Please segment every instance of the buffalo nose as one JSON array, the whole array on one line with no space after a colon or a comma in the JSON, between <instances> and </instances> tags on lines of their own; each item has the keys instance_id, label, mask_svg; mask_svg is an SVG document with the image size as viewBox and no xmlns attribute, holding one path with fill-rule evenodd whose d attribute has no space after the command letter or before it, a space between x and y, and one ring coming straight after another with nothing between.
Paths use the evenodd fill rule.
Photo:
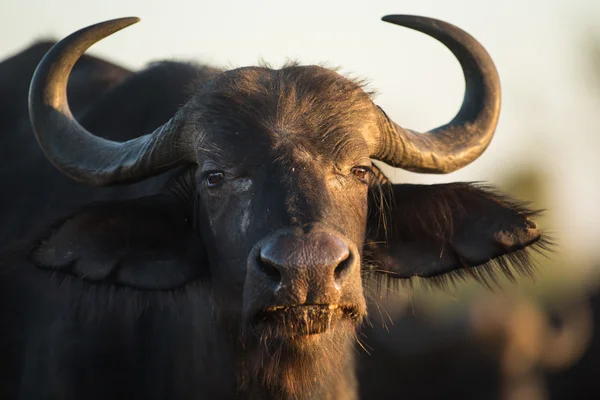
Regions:
<instances>
[{"instance_id":1,"label":"buffalo nose","mask_svg":"<svg viewBox=\"0 0 600 400\"><path fill-rule=\"evenodd\" d=\"M329 282L334 284L337 289L341 288L352 265L351 254L348 245L334 234L324 232L314 233L299 235L289 233L277 236L265 243L260 250L258 266L261 272L269 278L283 284L289 282L300 280L307 282L316 281L322 284Z\"/></svg>"}]
</instances>

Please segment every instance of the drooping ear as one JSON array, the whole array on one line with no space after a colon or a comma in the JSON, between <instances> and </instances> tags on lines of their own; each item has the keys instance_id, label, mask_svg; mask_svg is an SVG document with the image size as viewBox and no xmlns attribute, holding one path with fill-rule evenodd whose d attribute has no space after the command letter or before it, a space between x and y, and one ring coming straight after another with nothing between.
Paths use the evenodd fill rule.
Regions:
<instances>
[{"instance_id":1,"label":"drooping ear","mask_svg":"<svg viewBox=\"0 0 600 400\"><path fill-rule=\"evenodd\" d=\"M370 196L368 230L364 248L366 268L393 278L408 279L414 277L434 278L433 282L443 284L447 279L462 278L472 276L486 282L499 270L510 278L514 278L510 266L520 273L530 275L533 267L527 248L544 248L546 242L537 226L530 218L539 214L483 185L463 183L433 185L385 184L379 189L374 187Z\"/></svg>"},{"instance_id":2,"label":"drooping ear","mask_svg":"<svg viewBox=\"0 0 600 400\"><path fill-rule=\"evenodd\" d=\"M194 232L180 202L168 193L143 198L92 205L56 224L30 253L29 259L40 268L68 274L90 282L131 287L146 290L172 290L208 276L209 269L202 241Z\"/></svg>"}]
</instances>

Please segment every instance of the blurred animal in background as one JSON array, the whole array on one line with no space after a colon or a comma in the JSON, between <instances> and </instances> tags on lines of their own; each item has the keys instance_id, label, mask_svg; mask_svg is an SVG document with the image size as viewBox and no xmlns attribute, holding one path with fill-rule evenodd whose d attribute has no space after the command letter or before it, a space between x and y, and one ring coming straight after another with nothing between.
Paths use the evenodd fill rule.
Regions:
<instances>
[{"instance_id":1,"label":"blurred animal in background","mask_svg":"<svg viewBox=\"0 0 600 400\"><path fill-rule=\"evenodd\" d=\"M594 374L600 366L600 339L596 334L600 328L600 291L595 287L576 296L555 299L545 304L531 297L521 296L482 296L451 315L414 311L409 303L399 308L397 300L382 303L371 314L372 324L363 328L360 338L365 350L357 363L361 394L364 399L395 399L402 395L412 399L450 398L468 398L505 400L594 399L600 397L600 387Z\"/></svg>"}]
</instances>

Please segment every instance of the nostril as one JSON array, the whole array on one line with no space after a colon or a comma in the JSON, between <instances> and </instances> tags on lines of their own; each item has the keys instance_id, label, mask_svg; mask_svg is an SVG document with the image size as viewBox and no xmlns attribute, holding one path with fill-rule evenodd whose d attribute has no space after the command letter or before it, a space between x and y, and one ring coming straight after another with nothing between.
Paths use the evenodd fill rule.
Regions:
<instances>
[{"instance_id":1,"label":"nostril","mask_svg":"<svg viewBox=\"0 0 600 400\"><path fill-rule=\"evenodd\" d=\"M334 279L337 286L340 287L346 277L347 276L351 266L353 257L350 254L350 256L341 261L337 266L334 271Z\"/></svg>"},{"instance_id":2,"label":"nostril","mask_svg":"<svg viewBox=\"0 0 600 400\"><path fill-rule=\"evenodd\" d=\"M272 261L265 257L260 254L257 260L258 267L260 271L270 278L278 282L281 280L281 274L279 270L272 262Z\"/></svg>"}]
</instances>

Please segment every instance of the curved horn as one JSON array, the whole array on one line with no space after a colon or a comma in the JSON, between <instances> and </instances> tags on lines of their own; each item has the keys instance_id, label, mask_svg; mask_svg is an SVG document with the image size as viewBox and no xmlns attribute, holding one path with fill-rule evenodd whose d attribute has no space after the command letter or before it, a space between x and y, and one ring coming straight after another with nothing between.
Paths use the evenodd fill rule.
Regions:
<instances>
[{"instance_id":1,"label":"curved horn","mask_svg":"<svg viewBox=\"0 0 600 400\"><path fill-rule=\"evenodd\" d=\"M467 33L455 26L439 20L417 16L401 15L389 15L382 18L383 21L413 29L433 37L445 45L454 55L460 63L465 77L466 89L463 103L458 113L452 121L425 134L421 134L401 127L395 123L379 108L379 119L380 137L376 138L371 150L372 157L393 166L420 173L448 173L464 167L479 157L487 147L491 140L495 131L499 115L501 98L498 73L490 56L479 42Z\"/></svg>"},{"instance_id":2,"label":"curved horn","mask_svg":"<svg viewBox=\"0 0 600 400\"><path fill-rule=\"evenodd\" d=\"M74 119L68 105L67 86L69 75L75 63L88 48L100 40L128 26L138 22L138 18L131 17L112 20L90 26L74 33L54 45L41 61L34 74L29 91L29 109L31 122L38 142L46 156L60 171L79 182L99 186L121 183L131 183L163 172L190 158L190 153L182 153L190 147L181 144L185 138L179 137L181 118L176 114L172 119L152 133L121 143L108 140L96 136L89 132Z\"/></svg>"}]
</instances>

